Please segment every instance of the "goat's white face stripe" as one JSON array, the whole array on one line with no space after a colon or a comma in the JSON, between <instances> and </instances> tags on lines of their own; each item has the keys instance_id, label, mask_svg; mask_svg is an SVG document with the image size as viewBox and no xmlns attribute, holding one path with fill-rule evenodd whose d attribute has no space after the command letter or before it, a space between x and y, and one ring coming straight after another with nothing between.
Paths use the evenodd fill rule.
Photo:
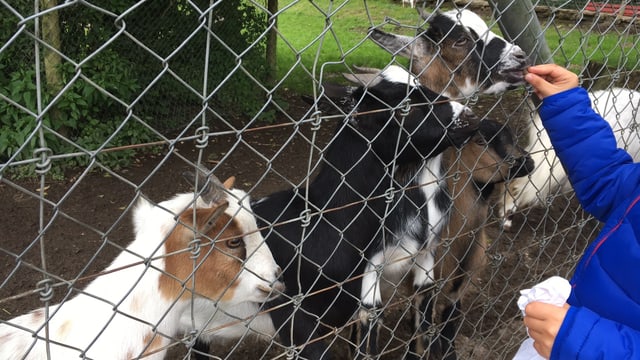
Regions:
<instances>
[{"instance_id":1,"label":"goat's white face stripe","mask_svg":"<svg viewBox=\"0 0 640 360\"><path fill-rule=\"evenodd\" d=\"M380 75L387 81L399 83L408 84L414 87L420 86L418 78L403 68L399 66L395 65L391 65L383 70ZM462 113L466 110L470 111L467 107L460 103L455 101L450 101L449 104L450 104L453 116L453 121L454 123L458 122L460 117ZM469 85L469 92L472 92L475 87Z\"/></svg>"},{"instance_id":2,"label":"goat's white face stripe","mask_svg":"<svg viewBox=\"0 0 640 360\"><path fill-rule=\"evenodd\" d=\"M522 49L518 46L507 41L502 37L491 31L485 22L480 16L473 12L468 10L452 10L442 14L461 26L476 33L480 40L484 43L485 49L492 49L501 48L500 55L496 64L485 64L490 67L496 67L492 71L498 71L502 68L510 69L514 68L518 68L522 66L521 54L523 54ZM504 91L509 88L509 84L496 84L485 91L485 93L496 93Z\"/></svg>"},{"instance_id":3,"label":"goat's white face stripe","mask_svg":"<svg viewBox=\"0 0 640 360\"><path fill-rule=\"evenodd\" d=\"M243 269L239 277L241 283L246 282L252 286L245 287L249 290L259 286L266 288L271 288L270 284L276 280L277 266L270 250L259 231L255 219L252 215L249 199L243 191L235 189L231 191L232 196L228 196L229 204L226 213L240 223L242 228L245 232L244 239L246 250L246 258L243 265ZM237 295L246 297L245 301L263 301L265 298L255 298L255 292Z\"/></svg>"},{"instance_id":4,"label":"goat's white face stripe","mask_svg":"<svg viewBox=\"0 0 640 360\"><path fill-rule=\"evenodd\" d=\"M471 11L467 10L457 11L459 10L452 10L442 13L456 24L468 29L472 29L479 37L481 39L487 43L498 36L494 33L490 31L483 19L476 14Z\"/></svg>"}]
</instances>

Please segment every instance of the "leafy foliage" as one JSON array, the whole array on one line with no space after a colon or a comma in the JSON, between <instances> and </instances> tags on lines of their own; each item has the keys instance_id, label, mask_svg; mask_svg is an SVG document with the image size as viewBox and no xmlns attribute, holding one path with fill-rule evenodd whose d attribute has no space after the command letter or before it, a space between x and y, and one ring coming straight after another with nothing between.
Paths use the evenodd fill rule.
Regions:
<instances>
[{"instance_id":1,"label":"leafy foliage","mask_svg":"<svg viewBox=\"0 0 640 360\"><path fill-rule=\"evenodd\" d=\"M0 41L9 43L0 53L0 93L10 100L0 100L0 161L31 159L40 142L40 132L53 154L85 153L59 164L64 167L84 165L94 158L96 150L153 141L155 134L140 123L139 118L162 133L178 128L190 119L174 114L189 113L194 108L201 108L205 97L212 107L225 109L236 114L256 112L263 107L264 95L256 90L265 77L264 44L260 37L265 28L265 17L254 8L239 0L220 2L211 15L212 30L207 32L209 2L178 0L137 4L127 0L99 0L88 6L81 3L58 10L63 64L57 70L63 79L62 90L52 88L44 79L44 63L40 64L42 84L37 86L32 22L23 27L16 26L22 20L15 12L26 18L34 11L26 3L11 11L0 9ZM104 165L112 167L127 165L136 153L130 150L104 152L96 156ZM209 77L205 83L203 75L206 65ZM209 40L209 62L206 55ZM41 53L48 51L41 46Z\"/></svg>"}]
</instances>

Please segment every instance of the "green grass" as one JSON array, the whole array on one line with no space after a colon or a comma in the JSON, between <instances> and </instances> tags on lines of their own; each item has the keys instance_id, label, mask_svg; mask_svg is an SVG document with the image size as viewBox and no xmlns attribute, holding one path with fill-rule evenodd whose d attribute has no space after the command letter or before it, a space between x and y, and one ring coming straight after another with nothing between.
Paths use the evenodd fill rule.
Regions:
<instances>
[{"instance_id":1,"label":"green grass","mask_svg":"<svg viewBox=\"0 0 640 360\"><path fill-rule=\"evenodd\" d=\"M548 44L554 53L554 62L567 66L576 71L580 70L588 60L600 63L606 63L609 67L630 70L640 70L640 39L637 35L626 33L621 34L613 30L604 34L577 30L561 26L554 30L547 31L545 35Z\"/></svg>"},{"instance_id":2,"label":"green grass","mask_svg":"<svg viewBox=\"0 0 640 360\"><path fill-rule=\"evenodd\" d=\"M420 25L422 21L415 10L408 7L402 7L399 1L384 0L362 1L349 0L335 1L326 0L308 1L300 1L282 0L280 4L280 14L278 20L278 28L280 35L278 42L278 78L282 79L284 87L303 93L311 93L316 85L315 81L335 80L339 78L339 73L354 65L381 68L393 61L406 65L406 60L400 58L396 59L366 38L367 31L370 26L380 26L384 24L383 30L410 35L415 34L415 27ZM640 38L636 35L613 33L604 34L582 31L571 27L553 26L544 34L552 51L555 62L579 71L584 65L586 59L607 64L612 67L638 70L640 66L639 44ZM393 19L403 26L396 26L385 21L385 16ZM493 31L500 33L496 25Z\"/></svg>"},{"instance_id":3,"label":"green grass","mask_svg":"<svg viewBox=\"0 0 640 360\"><path fill-rule=\"evenodd\" d=\"M278 20L278 28L281 35L278 41L278 50L279 78L285 78L285 84L291 88L307 92L311 91L313 84L310 80L315 79L325 80L347 69L346 64L373 67L384 67L391 59L391 55L366 38L368 27L383 24L386 16L391 17L404 25L415 26L419 25L420 19L414 9L404 8L391 1L375 1L371 2L353 1L333 1L324 0L311 2L305 1L291 4L287 1L279 5L283 10ZM415 30L408 27L385 26L385 30L415 35Z\"/></svg>"}]
</instances>

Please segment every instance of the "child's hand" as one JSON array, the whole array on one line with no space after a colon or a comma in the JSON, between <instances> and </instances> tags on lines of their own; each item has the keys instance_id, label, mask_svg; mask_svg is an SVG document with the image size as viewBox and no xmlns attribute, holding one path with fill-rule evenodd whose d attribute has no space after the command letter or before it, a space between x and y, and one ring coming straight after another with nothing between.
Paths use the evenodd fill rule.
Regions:
<instances>
[{"instance_id":1,"label":"child's hand","mask_svg":"<svg viewBox=\"0 0 640 360\"><path fill-rule=\"evenodd\" d=\"M532 66L528 68L528 72L525 76L525 80L533 86L536 94L540 99L577 87L579 84L578 76L572 72L556 64L546 64L542 65Z\"/></svg>"},{"instance_id":2,"label":"child's hand","mask_svg":"<svg viewBox=\"0 0 640 360\"><path fill-rule=\"evenodd\" d=\"M534 347L539 354L543 357L549 359L554 342L560 328L570 306L567 304L561 307L541 302L531 302L526 306L525 311L524 323L528 330L529 335L534 341Z\"/></svg>"}]
</instances>

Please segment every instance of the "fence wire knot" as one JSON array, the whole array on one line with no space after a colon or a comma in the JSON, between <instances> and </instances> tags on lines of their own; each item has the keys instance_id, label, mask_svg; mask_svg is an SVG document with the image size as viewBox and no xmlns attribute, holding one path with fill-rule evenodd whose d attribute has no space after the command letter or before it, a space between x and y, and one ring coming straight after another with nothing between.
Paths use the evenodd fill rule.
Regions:
<instances>
[{"instance_id":1,"label":"fence wire knot","mask_svg":"<svg viewBox=\"0 0 640 360\"><path fill-rule=\"evenodd\" d=\"M491 266L495 268L499 267L503 262L505 259L505 258L502 254L498 253L490 255L488 255L488 256L491 261Z\"/></svg>"},{"instance_id":2,"label":"fence wire knot","mask_svg":"<svg viewBox=\"0 0 640 360\"><path fill-rule=\"evenodd\" d=\"M400 110L400 114L403 118L404 117L408 116L411 110L411 101L409 98L405 98L399 105Z\"/></svg>"},{"instance_id":3,"label":"fence wire knot","mask_svg":"<svg viewBox=\"0 0 640 360\"><path fill-rule=\"evenodd\" d=\"M580 229L584 228L587 224L587 220L583 219L582 219L577 222L577 225L579 229Z\"/></svg>"},{"instance_id":4,"label":"fence wire knot","mask_svg":"<svg viewBox=\"0 0 640 360\"><path fill-rule=\"evenodd\" d=\"M385 193L385 199L386 203L391 204L394 198L394 187L391 187L387 189Z\"/></svg>"},{"instance_id":5,"label":"fence wire knot","mask_svg":"<svg viewBox=\"0 0 640 360\"><path fill-rule=\"evenodd\" d=\"M196 140L196 147L200 149L204 148L206 147L208 143L209 131L209 127L207 126L201 126L196 130L196 134L198 137Z\"/></svg>"},{"instance_id":6,"label":"fence wire knot","mask_svg":"<svg viewBox=\"0 0 640 360\"><path fill-rule=\"evenodd\" d=\"M296 294L298 295L294 295L291 300L294 307L299 308L299 307L302 302L304 298L304 295L302 294Z\"/></svg>"},{"instance_id":7,"label":"fence wire knot","mask_svg":"<svg viewBox=\"0 0 640 360\"><path fill-rule=\"evenodd\" d=\"M545 201L546 207L550 207L553 203L555 196L553 195L548 195L547 197L546 195Z\"/></svg>"},{"instance_id":8,"label":"fence wire knot","mask_svg":"<svg viewBox=\"0 0 640 360\"><path fill-rule=\"evenodd\" d=\"M34 158L40 158L40 162L36 163L36 167L35 171L38 175L42 175L48 172L51 168L51 160L52 150L47 147L41 147L34 150L33 155Z\"/></svg>"},{"instance_id":9,"label":"fence wire knot","mask_svg":"<svg viewBox=\"0 0 640 360\"><path fill-rule=\"evenodd\" d=\"M368 308L367 310L366 308L367 315L369 322L373 323L374 321L379 320L381 312L379 311L375 308Z\"/></svg>"},{"instance_id":10,"label":"fence wire knot","mask_svg":"<svg viewBox=\"0 0 640 360\"><path fill-rule=\"evenodd\" d=\"M193 329L189 331L189 332L183 339L182 343L186 346L188 347L192 347L195 343L197 339L198 331L195 329Z\"/></svg>"},{"instance_id":11,"label":"fence wire knot","mask_svg":"<svg viewBox=\"0 0 640 360\"><path fill-rule=\"evenodd\" d=\"M612 82L614 82L618 80L622 77L622 73L621 73L620 69L616 69L616 70L612 72L611 76Z\"/></svg>"},{"instance_id":12,"label":"fence wire knot","mask_svg":"<svg viewBox=\"0 0 640 360\"><path fill-rule=\"evenodd\" d=\"M36 284L37 286L40 290L39 294L40 296L40 300L43 302L49 302L52 298L53 294L52 279L43 279Z\"/></svg>"},{"instance_id":13,"label":"fence wire knot","mask_svg":"<svg viewBox=\"0 0 640 360\"><path fill-rule=\"evenodd\" d=\"M477 92L476 92L467 99L467 106L472 106L476 105L479 99L479 96Z\"/></svg>"},{"instance_id":14,"label":"fence wire knot","mask_svg":"<svg viewBox=\"0 0 640 360\"><path fill-rule=\"evenodd\" d=\"M201 240L200 238L196 238L189 242L188 246L190 250L190 258L192 259L196 259L200 256L201 248Z\"/></svg>"},{"instance_id":15,"label":"fence wire knot","mask_svg":"<svg viewBox=\"0 0 640 360\"><path fill-rule=\"evenodd\" d=\"M312 124L311 129L313 131L317 131L320 129L322 121L322 116L321 118L322 112L320 111L315 111L311 116L312 119L311 126Z\"/></svg>"},{"instance_id":16,"label":"fence wire knot","mask_svg":"<svg viewBox=\"0 0 640 360\"><path fill-rule=\"evenodd\" d=\"M458 183L460 181L461 177L461 173L458 171L457 171L453 174L452 179L455 182L453 183Z\"/></svg>"},{"instance_id":17,"label":"fence wire knot","mask_svg":"<svg viewBox=\"0 0 640 360\"><path fill-rule=\"evenodd\" d=\"M285 356L287 360L290 360L297 359L297 353L296 349L292 346L293 347L288 347L285 351Z\"/></svg>"},{"instance_id":18,"label":"fence wire knot","mask_svg":"<svg viewBox=\"0 0 640 360\"><path fill-rule=\"evenodd\" d=\"M306 210L302 211L300 215L301 219L301 226L304 228L308 227L310 225L311 219L311 210L309 209L304 209Z\"/></svg>"}]
</instances>

